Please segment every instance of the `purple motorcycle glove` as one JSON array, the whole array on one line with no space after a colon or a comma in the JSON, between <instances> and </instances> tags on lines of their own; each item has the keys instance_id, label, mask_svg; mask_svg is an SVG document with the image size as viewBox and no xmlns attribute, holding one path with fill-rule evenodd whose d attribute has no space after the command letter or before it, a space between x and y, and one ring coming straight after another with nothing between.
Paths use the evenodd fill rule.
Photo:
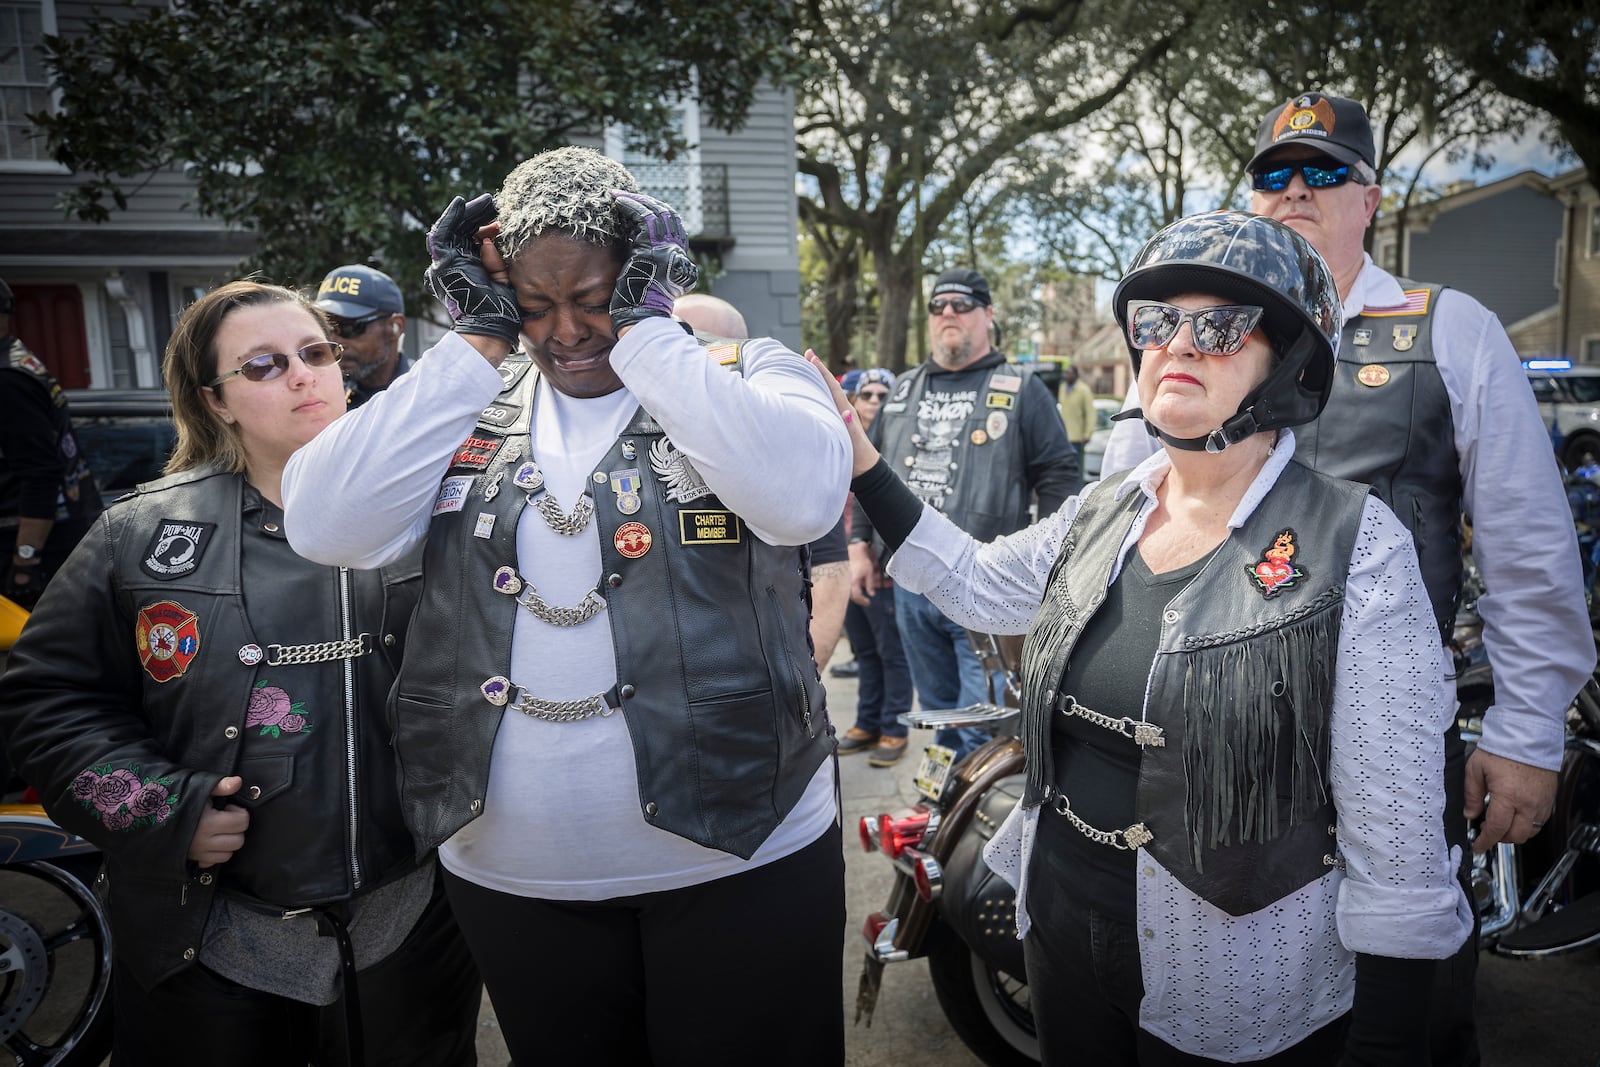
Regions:
<instances>
[{"instance_id":1,"label":"purple motorcycle glove","mask_svg":"<svg viewBox=\"0 0 1600 1067\"><path fill-rule=\"evenodd\" d=\"M610 317L615 332L651 317L670 317L676 299L694 287L698 277L698 269L688 252L682 221L671 207L648 196L613 190L613 195L632 245L631 252L617 278L610 306Z\"/></svg>"},{"instance_id":2,"label":"purple motorcycle glove","mask_svg":"<svg viewBox=\"0 0 1600 1067\"><path fill-rule=\"evenodd\" d=\"M496 218L497 210L491 194L482 194L469 203L459 196L454 198L427 235L427 247L432 263L424 275L429 290L444 303L458 333L495 336L517 347L521 329L521 313L511 287L493 280L479 255L478 230Z\"/></svg>"}]
</instances>

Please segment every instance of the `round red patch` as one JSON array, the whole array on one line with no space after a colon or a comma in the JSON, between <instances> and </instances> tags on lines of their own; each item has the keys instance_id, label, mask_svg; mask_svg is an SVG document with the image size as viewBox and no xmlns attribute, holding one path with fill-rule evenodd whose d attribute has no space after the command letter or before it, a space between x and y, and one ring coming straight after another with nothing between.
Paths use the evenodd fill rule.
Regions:
<instances>
[{"instance_id":1,"label":"round red patch","mask_svg":"<svg viewBox=\"0 0 1600 1067\"><path fill-rule=\"evenodd\" d=\"M645 525L636 521L630 521L619 527L614 536L614 544L618 552L626 558L639 558L649 551L653 542L653 536Z\"/></svg>"}]
</instances>

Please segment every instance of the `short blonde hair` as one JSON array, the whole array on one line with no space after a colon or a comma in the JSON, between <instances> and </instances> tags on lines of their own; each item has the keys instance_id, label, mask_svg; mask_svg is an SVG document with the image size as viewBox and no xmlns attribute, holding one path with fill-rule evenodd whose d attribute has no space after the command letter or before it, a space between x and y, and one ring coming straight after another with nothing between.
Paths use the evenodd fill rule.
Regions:
<instances>
[{"instance_id":1,"label":"short blonde hair","mask_svg":"<svg viewBox=\"0 0 1600 1067\"><path fill-rule=\"evenodd\" d=\"M172 404L178 443L164 470L169 474L215 462L231 472L245 471L245 453L237 426L224 421L202 394L202 389L217 376L216 338L227 315L239 308L281 303L303 309L316 321L325 338L328 332L328 320L305 296L288 288L250 280L238 280L222 286L197 300L183 311L166 349L161 370Z\"/></svg>"},{"instance_id":2,"label":"short blonde hair","mask_svg":"<svg viewBox=\"0 0 1600 1067\"><path fill-rule=\"evenodd\" d=\"M509 173L496 197L500 229L496 248L508 259L517 254L530 241L553 231L595 245L613 245L623 237L611 190L639 192L638 181L619 163L589 148L565 147L544 152L521 163Z\"/></svg>"}]
</instances>

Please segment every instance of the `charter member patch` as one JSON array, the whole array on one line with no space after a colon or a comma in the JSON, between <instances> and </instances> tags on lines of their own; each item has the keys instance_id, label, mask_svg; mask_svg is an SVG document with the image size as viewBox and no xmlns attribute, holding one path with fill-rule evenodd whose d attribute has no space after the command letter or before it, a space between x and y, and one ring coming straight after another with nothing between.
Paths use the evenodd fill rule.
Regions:
<instances>
[{"instance_id":1,"label":"charter member patch","mask_svg":"<svg viewBox=\"0 0 1600 1067\"><path fill-rule=\"evenodd\" d=\"M719 510L680 511L680 542L685 545L700 544L738 544L741 540L741 528L739 518L731 512Z\"/></svg>"}]
</instances>

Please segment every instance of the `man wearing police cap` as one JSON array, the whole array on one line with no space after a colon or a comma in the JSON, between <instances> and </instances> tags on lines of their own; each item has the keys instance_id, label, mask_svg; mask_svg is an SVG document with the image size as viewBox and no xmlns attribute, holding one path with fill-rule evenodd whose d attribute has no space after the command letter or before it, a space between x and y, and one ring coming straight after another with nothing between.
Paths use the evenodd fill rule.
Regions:
<instances>
[{"instance_id":1,"label":"man wearing police cap","mask_svg":"<svg viewBox=\"0 0 1600 1067\"><path fill-rule=\"evenodd\" d=\"M977 270L955 267L937 276L928 308L932 358L901 377L870 430L871 439L915 494L981 542L1026 527L1036 497L1040 516L1054 512L1080 485L1079 459L1068 440L1049 388L991 347L994 314L988 281ZM961 627L945 617L926 597L895 587L895 613L920 703L930 709L953 708L988 699L987 678ZM870 521L857 505L851 527L852 600L864 605L877 588L877 555ZM983 739L976 731L940 730L934 739L963 755ZM905 739L883 738L872 758L880 764L904 751Z\"/></svg>"},{"instance_id":2,"label":"man wearing police cap","mask_svg":"<svg viewBox=\"0 0 1600 1067\"><path fill-rule=\"evenodd\" d=\"M1373 131L1360 103L1309 90L1272 109L1262 122L1249 170L1253 189L1251 209L1296 229L1325 258L1338 287L1345 318L1332 394L1322 418L1297 431L1296 460L1331 475L1368 483L1411 529L1442 637L1450 635L1461 579L1460 517L1473 525L1472 553L1489 591L1477 602L1495 680L1495 704L1485 713L1482 738L1469 761L1454 724L1446 736L1446 836L1466 854L1468 820L1483 818L1471 848L1480 854L1500 842L1523 843L1550 819L1563 756L1565 711L1595 665L1571 517L1548 438L1515 351L1498 319L1477 301L1456 290L1395 277L1378 266L1364 250L1364 235L1380 202ZM1479 1063L1474 1017L1475 939L1441 968L1430 1022L1435 1065ZM1118 422L1104 459L1107 473L1131 466L1154 448L1138 419Z\"/></svg>"},{"instance_id":3,"label":"man wearing police cap","mask_svg":"<svg viewBox=\"0 0 1600 1067\"><path fill-rule=\"evenodd\" d=\"M355 407L386 387L409 366L401 349L405 330L404 300L397 285L388 275L364 265L352 264L333 269L320 284L314 306L329 316L338 339L344 347L341 368L347 381L349 406Z\"/></svg>"}]
</instances>

